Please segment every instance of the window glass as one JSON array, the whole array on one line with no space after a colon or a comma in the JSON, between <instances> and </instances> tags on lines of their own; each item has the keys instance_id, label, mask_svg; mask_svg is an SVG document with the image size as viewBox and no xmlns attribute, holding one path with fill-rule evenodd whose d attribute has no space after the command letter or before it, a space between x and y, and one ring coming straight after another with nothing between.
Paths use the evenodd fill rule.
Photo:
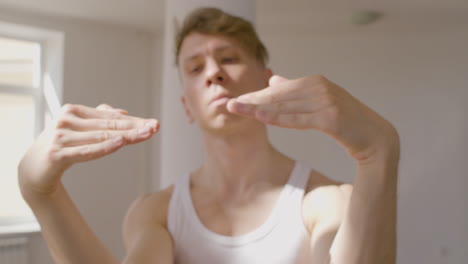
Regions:
<instances>
[{"instance_id":1,"label":"window glass","mask_svg":"<svg viewBox=\"0 0 468 264\"><path fill-rule=\"evenodd\" d=\"M4 84L21 86L32 87L38 87L39 81L40 49L40 45L35 42L30 42L4 38L0 38L0 84Z\"/></svg>"},{"instance_id":2,"label":"window glass","mask_svg":"<svg viewBox=\"0 0 468 264\"><path fill-rule=\"evenodd\" d=\"M17 166L20 160L27 149L32 143L34 138L35 110L34 100L33 96L27 95L16 95L0 93L0 182L0 218L24 218L32 215L28 207L21 197L17 181Z\"/></svg>"}]
</instances>

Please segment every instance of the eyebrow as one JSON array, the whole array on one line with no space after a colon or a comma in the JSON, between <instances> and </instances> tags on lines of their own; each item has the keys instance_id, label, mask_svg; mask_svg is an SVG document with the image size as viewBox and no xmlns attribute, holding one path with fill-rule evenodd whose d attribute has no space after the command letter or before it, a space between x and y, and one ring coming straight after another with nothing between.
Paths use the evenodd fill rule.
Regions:
<instances>
[{"instance_id":1,"label":"eyebrow","mask_svg":"<svg viewBox=\"0 0 468 264\"><path fill-rule=\"evenodd\" d=\"M225 51L223 50L234 48L234 46L230 45L224 45L219 47L214 50L216 52ZM187 62L195 59L201 55L201 53L197 53L195 54L194 54L183 60L183 63L187 63Z\"/></svg>"}]
</instances>

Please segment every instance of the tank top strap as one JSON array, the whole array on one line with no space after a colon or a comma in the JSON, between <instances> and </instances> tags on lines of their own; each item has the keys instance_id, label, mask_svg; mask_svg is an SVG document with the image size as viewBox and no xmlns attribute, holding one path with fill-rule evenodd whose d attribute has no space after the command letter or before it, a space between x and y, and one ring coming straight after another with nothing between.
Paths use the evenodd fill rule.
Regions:
<instances>
[{"instance_id":1,"label":"tank top strap","mask_svg":"<svg viewBox=\"0 0 468 264\"><path fill-rule=\"evenodd\" d=\"M284 187L283 193L280 197L277 203L278 210L278 214L285 215L287 211L294 210L296 211L299 210L299 213L302 207L302 202L304 195L309 176L312 170L311 168L296 160L296 163L288 181Z\"/></svg>"},{"instance_id":2,"label":"tank top strap","mask_svg":"<svg viewBox=\"0 0 468 264\"><path fill-rule=\"evenodd\" d=\"M312 169L308 166L299 161L296 161L296 165L292 174L287 184L288 185L293 187L295 191L302 195L304 194Z\"/></svg>"},{"instance_id":3,"label":"tank top strap","mask_svg":"<svg viewBox=\"0 0 468 264\"><path fill-rule=\"evenodd\" d=\"M185 173L187 174L182 175L178 178L174 184L173 192L169 203L167 220L168 218L168 228L173 236L178 236L182 227L184 226L183 219L185 219L185 210L180 210L186 207L184 199L185 193L185 186L189 180L190 173Z\"/></svg>"}]
</instances>

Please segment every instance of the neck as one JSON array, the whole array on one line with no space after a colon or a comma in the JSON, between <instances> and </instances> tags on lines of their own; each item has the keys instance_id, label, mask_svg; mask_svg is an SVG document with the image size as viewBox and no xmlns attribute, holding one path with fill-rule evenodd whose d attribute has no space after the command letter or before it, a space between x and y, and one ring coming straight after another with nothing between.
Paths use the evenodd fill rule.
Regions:
<instances>
[{"instance_id":1,"label":"neck","mask_svg":"<svg viewBox=\"0 0 468 264\"><path fill-rule=\"evenodd\" d=\"M287 177L290 168L294 162L276 150L270 143L267 136L266 127L260 129L251 130L244 134L216 135L205 133L203 135L205 153L205 162L195 174L198 179L198 183L210 189L225 195L231 195L242 194L261 185L282 184Z\"/></svg>"}]
</instances>

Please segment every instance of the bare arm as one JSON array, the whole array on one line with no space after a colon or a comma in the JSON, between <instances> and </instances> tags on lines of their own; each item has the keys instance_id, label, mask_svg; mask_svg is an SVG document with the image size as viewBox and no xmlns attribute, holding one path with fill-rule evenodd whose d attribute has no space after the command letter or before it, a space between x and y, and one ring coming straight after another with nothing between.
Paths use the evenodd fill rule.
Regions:
<instances>
[{"instance_id":1,"label":"bare arm","mask_svg":"<svg viewBox=\"0 0 468 264\"><path fill-rule=\"evenodd\" d=\"M356 177L353 190L346 213L330 250L331 262L335 264L347 263L351 264L358 263L374 263L391 264L396 263L396 223L397 189L397 178L399 154L399 142L387 147L382 147L376 155L370 160L358 164Z\"/></svg>"},{"instance_id":2,"label":"bare arm","mask_svg":"<svg viewBox=\"0 0 468 264\"><path fill-rule=\"evenodd\" d=\"M112 264L119 263L117 259L113 257L109 251L96 236L90 228L80 213L64 188L61 183L52 196L41 196L37 195L29 197L29 204L33 210L42 228L42 234L47 243L50 252L56 264L57 263L95 263Z\"/></svg>"},{"instance_id":3,"label":"bare arm","mask_svg":"<svg viewBox=\"0 0 468 264\"><path fill-rule=\"evenodd\" d=\"M274 76L270 78L268 87L258 91L242 95L229 101L227 107L230 112L254 118L265 123L282 127L298 129L313 129L323 132L337 141L357 163L357 174L348 207L343 217L331 249L331 261L336 264L354 264L395 263L396 253L396 212L397 174L399 159L400 143L397 131L388 121L360 101L343 88L320 75L316 75L292 80L279 76ZM326 223L334 219L315 223L317 230L321 229L323 234L317 238L329 237L326 239L315 239L313 247L327 249L321 241L331 241L333 226ZM330 259L323 259L317 263L328 263Z\"/></svg>"},{"instance_id":4,"label":"bare arm","mask_svg":"<svg viewBox=\"0 0 468 264\"><path fill-rule=\"evenodd\" d=\"M45 130L28 150L18 166L18 171L20 188L24 198L32 209L41 226L43 235L53 258L56 263L96 263L109 264L118 263L90 228L70 198L63 185L61 179L66 170L76 163L92 160L111 154L127 144L137 143L148 139L157 131L158 127L156 120L147 120L140 118L128 116L126 112L102 104L97 109L79 105L65 105L56 125ZM145 127L144 133L138 133Z\"/></svg>"},{"instance_id":5,"label":"bare arm","mask_svg":"<svg viewBox=\"0 0 468 264\"><path fill-rule=\"evenodd\" d=\"M156 194L144 196L135 201L129 210L124 222L123 229L123 233L124 243L128 253L127 257L124 261L125 264L167 264L174 263L173 248L173 242L167 228L167 213L171 192L167 189Z\"/></svg>"},{"instance_id":6,"label":"bare arm","mask_svg":"<svg viewBox=\"0 0 468 264\"><path fill-rule=\"evenodd\" d=\"M313 263L335 264L374 263L392 264L396 262L396 204L398 151L394 150L383 153L372 160L357 165L358 172L353 186L346 184L322 186L308 193L305 199L306 210L315 212L308 218L313 225L311 235L311 248Z\"/></svg>"}]
</instances>

